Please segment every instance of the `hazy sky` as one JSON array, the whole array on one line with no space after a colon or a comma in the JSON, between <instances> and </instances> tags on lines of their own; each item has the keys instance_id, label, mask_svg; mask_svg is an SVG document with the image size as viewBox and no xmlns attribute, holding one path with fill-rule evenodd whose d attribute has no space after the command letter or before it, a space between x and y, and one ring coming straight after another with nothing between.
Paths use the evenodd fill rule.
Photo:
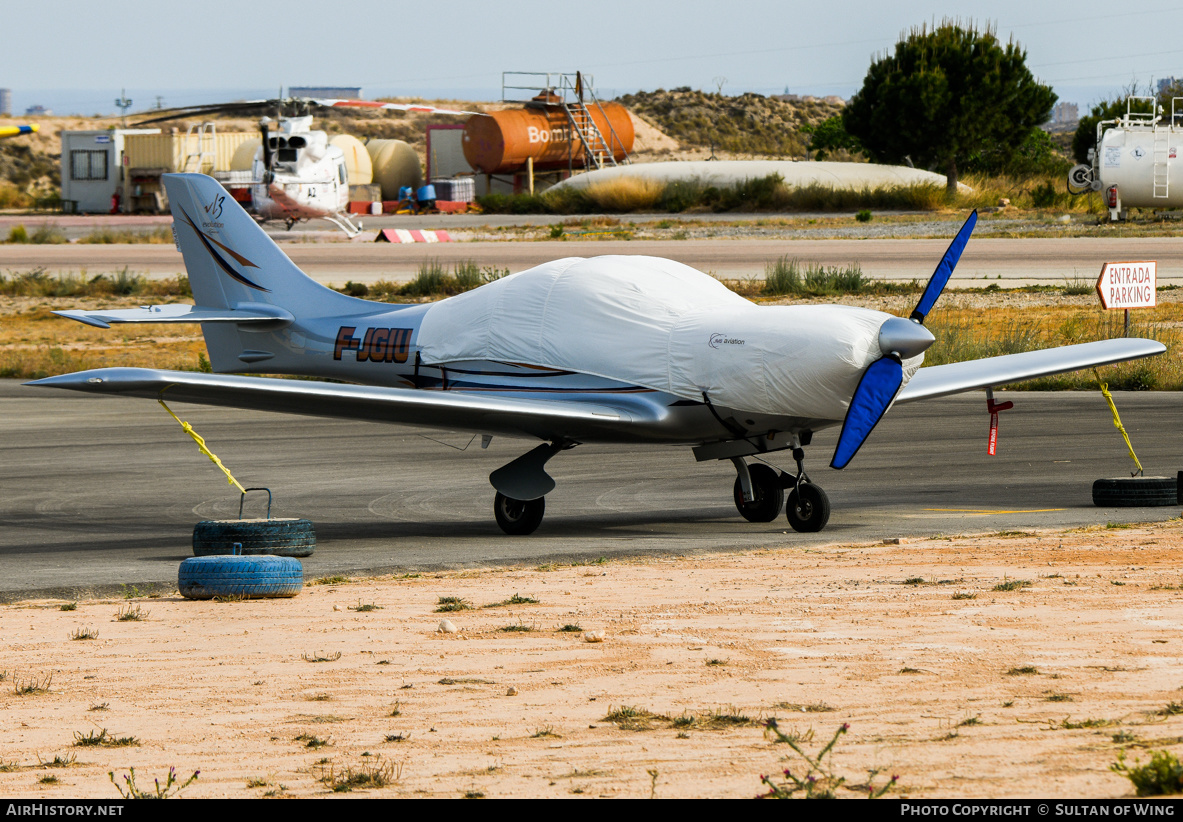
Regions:
<instances>
[{"instance_id":1,"label":"hazy sky","mask_svg":"<svg viewBox=\"0 0 1183 822\"><path fill-rule=\"evenodd\" d=\"M40 102L60 112L112 113L120 89L125 87L137 110L151 106L160 94L167 106L275 94L281 85L360 85L367 96L393 93L497 99L503 71L576 71L591 73L602 96L683 85L731 94L747 91L850 95L859 88L872 57L891 48L905 29L948 16L993 24L1004 41L1012 36L1027 50L1029 68L1064 100L1084 106L1136 82L1183 74L1183 45L1170 46L1183 26L1183 4L1154 0L1132 6L1098 0L1044 3L1014 0L929 2L848 0L841 2L590 0L577 3L560 0L452 0L437 2L287 0L267 3L219 0L106 0L100 4L61 0L0 0L0 87L12 88L14 112Z\"/></svg>"}]
</instances>

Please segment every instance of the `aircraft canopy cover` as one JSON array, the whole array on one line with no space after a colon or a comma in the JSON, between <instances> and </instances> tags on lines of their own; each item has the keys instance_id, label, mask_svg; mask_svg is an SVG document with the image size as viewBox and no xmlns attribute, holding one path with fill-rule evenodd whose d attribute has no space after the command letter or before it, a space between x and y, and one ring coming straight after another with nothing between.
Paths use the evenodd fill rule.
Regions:
<instances>
[{"instance_id":1,"label":"aircraft canopy cover","mask_svg":"<svg viewBox=\"0 0 1183 822\"><path fill-rule=\"evenodd\" d=\"M501 279L431 306L422 321L418 342L424 363L439 364L486 360L528 364L590 374L663 391L685 399L701 400L704 390L717 406L760 412L833 420L842 418L864 369L879 356L878 329L890 314L841 306L758 306L730 291L714 278L676 261L642 255L560 259ZM905 379L919 367L919 357L905 363Z\"/></svg>"}]
</instances>

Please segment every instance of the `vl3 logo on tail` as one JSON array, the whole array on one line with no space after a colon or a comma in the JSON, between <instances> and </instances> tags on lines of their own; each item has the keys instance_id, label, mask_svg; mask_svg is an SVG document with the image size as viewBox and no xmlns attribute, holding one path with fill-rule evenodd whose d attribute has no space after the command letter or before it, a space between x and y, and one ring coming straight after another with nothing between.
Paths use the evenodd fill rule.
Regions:
<instances>
[{"instance_id":1,"label":"vl3 logo on tail","mask_svg":"<svg viewBox=\"0 0 1183 822\"><path fill-rule=\"evenodd\" d=\"M223 204L226 196L222 194L217 194L210 203L204 206L205 211L213 221L220 219L223 211ZM215 225L221 226L221 223L215 223Z\"/></svg>"}]
</instances>

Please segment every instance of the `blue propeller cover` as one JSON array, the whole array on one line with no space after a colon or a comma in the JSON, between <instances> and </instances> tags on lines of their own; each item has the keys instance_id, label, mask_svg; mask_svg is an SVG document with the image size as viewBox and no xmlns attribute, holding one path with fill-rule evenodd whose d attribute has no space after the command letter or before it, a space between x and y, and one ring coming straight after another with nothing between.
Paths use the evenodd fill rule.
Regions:
<instances>
[{"instance_id":1,"label":"blue propeller cover","mask_svg":"<svg viewBox=\"0 0 1183 822\"><path fill-rule=\"evenodd\" d=\"M903 368L901 363L893 357L885 356L874 362L866 369L852 397L830 465L834 469L842 469L849 463L880 420L902 385L903 377Z\"/></svg>"},{"instance_id":2,"label":"blue propeller cover","mask_svg":"<svg viewBox=\"0 0 1183 822\"><path fill-rule=\"evenodd\" d=\"M959 260L976 224L978 216L976 208L967 219L949 246L930 279L920 300L911 314L909 318L922 323L942 292Z\"/></svg>"}]
</instances>

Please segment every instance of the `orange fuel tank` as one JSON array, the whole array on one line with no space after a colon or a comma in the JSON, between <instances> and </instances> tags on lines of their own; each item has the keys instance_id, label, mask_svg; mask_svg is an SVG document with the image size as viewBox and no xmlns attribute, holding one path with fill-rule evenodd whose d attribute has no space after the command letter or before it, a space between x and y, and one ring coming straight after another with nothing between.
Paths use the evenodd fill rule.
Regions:
<instances>
[{"instance_id":1,"label":"orange fuel tank","mask_svg":"<svg viewBox=\"0 0 1183 822\"><path fill-rule=\"evenodd\" d=\"M533 157L534 169L538 171L565 169L570 161L574 168L584 166L581 140L572 131L565 111L560 106L547 105L536 107L498 111L472 117L466 123L463 136L463 152L471 168L483 173L511 173L525 169L528 157ZM617 103L610 102L587 107L593 121L611 148L616 161L622 161L632 149L635 135L631 119L625 107Z\"/></svg>"}]
</instances>

